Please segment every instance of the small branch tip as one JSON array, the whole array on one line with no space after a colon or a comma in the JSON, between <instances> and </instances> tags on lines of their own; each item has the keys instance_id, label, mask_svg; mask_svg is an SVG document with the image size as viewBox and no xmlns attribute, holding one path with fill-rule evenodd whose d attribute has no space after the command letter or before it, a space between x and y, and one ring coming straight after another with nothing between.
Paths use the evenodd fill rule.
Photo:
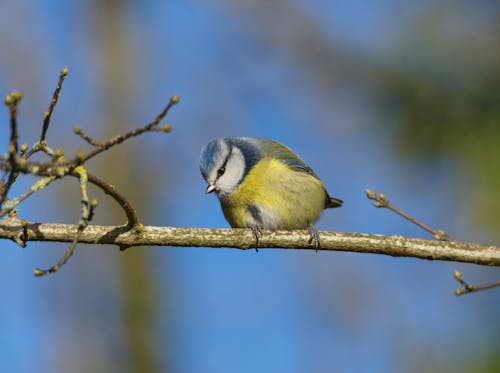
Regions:
<instances>
[{"instance_id":1,"label":"small branch tip","mask_svg":"<svg viewBox=\"0 0 500 373\"><path fill-rule=\"evenodd\" d=\"M19 91L12 91L12 92L5 96L4 101L5 105L9 106L13 106L19 103L23 97L22 93Z\"/></svg>"},{"instance_id":2,"label":"small branch tip","mask_svg":"<svg viewBox=\"0 0 500 373\"><path fill-rule=\"evenodd\" d=\"M78 150L75 155L75 160L79 165L84 159L85 153L81 150Z\"/></svg>"},{"instance_id":3,"label":"small branch tip","mask_svg":"<svg viewBox=\"0 0 500 373\"><path fill-rule=\"evenodd\" d=\"M53 156L54 159L59 159L63 157L64 155L64 150L61 148L57 148L54 153Z\"/></svg>"},{"instance_id":4,"label":"small branch tip","mask_svg":"<svg viewBox=\"0 0 500 373\"><path fill-rule=\"evenodd\" d=\"M500 286L500 281L493 282L479 285L473 285L469 283L464 280L462 275L458 270L454 270L454 278L460 283L462 287L455 290L454 292L457 297L461 295L479 291L489 289Z\"/></svg>"},{"instance_id":5,"label":"small branch tip","mask_svg":"<svg viewBox=\"0 0 500 373\"><path fill-rule=\"evenodd\" d=\"M172 126L168 124L164 125L163 125L159 127L158 128L159 131L167 133L172 131Z\"/></svg>"},{"instance_id":6,"label":"small branch tip","mask_svg":"<svg viewBox=\"0 0 500 373\"><path fill-rule=\"evenodd\" d=\"M416 225L428 232L432 235L434 239L442 241L450 241L453 239L442 230L435 230L426 225L395 206L391 204L384 193L378 193L378 195L370 189L366 189L365 192L368 198L374 200L373 205L377 208L386 208L401 216Z\"/></svg>"},{"instance_id":7,"label":"small branch tip","mask_svg":"<svg viewBox=\"0 0 500 373\"><path fill-rule=\"evenodd\" d=\"M122 208L127 218L127 224L120 229L126 231L131 229L138 234L145 233L145 227L139 223L136 211L114 186L105 182L94 175L89 175L84 167L85 163L92 158L114 146L118 145L131 138L147 132L171 132L173 127L169 124L159 125L171 108L180 101L179 96L175 95L171 96L168 103L153 121L143 126L115 136L105 141L99 141L88 136L77 124L72 128L75 133L95 148L87 152L78 149L73 158L66 158L62 148L51 149L48 145L46 139L52 116L59 99L62 87L69 70L68 66L64 66L60 70L59 78L48 107L43 112L43 120L40 137L36 143L31 147L26 144L19 145L19 137L17 121L18 113L18 105L24 96L18 91L12 91L4 97L4 102L8 107L10 114L10 136L7 155L0 155L0 219L8 214L10 219L15 215L18 222L15 209L22 202L31 195L47 186L53 181L70 175L79 178L81 195L81 212L76 231L70 245L59 262L47 269L34 268L33 274L38 277L57 272L72 256L76 247L93 216L98 203L97 199L89 200L87 192L88 181L97 186L116 201ZM29 174L39 177L35 183L24 193L16 198L9 198L8 193L19 174ZM25 219L18 223L18 231L14 234L10 233L6 238L13 240L23 247L28 240L36 236L32 227ZM38 152L49 158L45 161L30 161L31 156ZM132 245L122 244L122 250Z\"/></svg>"},{"instance_id":8,"label":"small branch tip","mask_svg":"<svg viewBox=\"0 0 500 373\"><path fill-rule=\"evenodd\" d=\"M365 189L365 191L367 198L372 200L376 199L376 195L374 191L370 189Z\"/></svg>"},{"instance_id":9,"label":"small branch tip","mask_svg":"<svg viewBox=\"0 0 500 373\"><path fill-rule=\"evenodd\" d=\"M23 155L27 152L28 148L28 145L26 144L22 144L20 147L20 154Z\"/></svg>"}]
</instances>

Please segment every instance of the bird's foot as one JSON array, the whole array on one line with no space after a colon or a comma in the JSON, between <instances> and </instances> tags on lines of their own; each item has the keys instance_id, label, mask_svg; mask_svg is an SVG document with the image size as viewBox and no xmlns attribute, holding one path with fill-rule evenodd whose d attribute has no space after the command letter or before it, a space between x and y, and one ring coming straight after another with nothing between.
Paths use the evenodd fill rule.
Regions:
<instances>
[{"instance_id":1,"label":"bird's foot","mask_svg":"<svg viewBox=\"0 0 500 373\"><path fill-rule=\"evenodd\" d=\"M320 247L320 242L319 233L315 227L313 226L315 225L310 224L308 228L309 234L310 234L310 238L308 242L310 244L314 241L316 253Z\"/></svg>"},{"instance_id":2,"label":"bird's foot","mask_svg":"<svg viewBox=\"0 0 500 373\"><path fill-rule=\"evenodd\" d=\"M259 239L262 234L262 228L258 226L252 226L251 228L254 236L255 238L255 249L257 253L258 251L259 243Z\"/></svg>"}]
</instances>

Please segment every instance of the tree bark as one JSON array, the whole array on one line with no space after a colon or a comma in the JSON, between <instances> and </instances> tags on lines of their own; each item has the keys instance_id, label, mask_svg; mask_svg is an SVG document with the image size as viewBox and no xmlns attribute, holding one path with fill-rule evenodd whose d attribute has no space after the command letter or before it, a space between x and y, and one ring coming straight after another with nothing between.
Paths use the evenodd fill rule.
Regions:
<instances>
[{"instance_id":1,"label":"tree bark","mask_svg":"<svg viewBox=\"0 0 500 373\"><path fill-rule=\"evenodd\" d=\"M421 259L451 261L493 266L500 266L500 247L453 241L426 240L399 236L386 236L371 234L332 232L320 231L320 250L343 251L378 254L402 257L412 257ZM82 233L79 242L89 244L107 244L116 245L123 249L135 246L217 247L251 249L255 247L255 237L251 229L219 229L166 227L146 226L139 230L127 230L123 227L89 225ZM0 223L0 238L13 240L21 244L30 241L71 242L77 230L77 225L62 224L28 223L24 227L18 219L6 219ZM310 238L308 231L264 231L259 239L259 248L306 249L315 250L314 244L308 242Z\"/></svg>"}]
</instances>

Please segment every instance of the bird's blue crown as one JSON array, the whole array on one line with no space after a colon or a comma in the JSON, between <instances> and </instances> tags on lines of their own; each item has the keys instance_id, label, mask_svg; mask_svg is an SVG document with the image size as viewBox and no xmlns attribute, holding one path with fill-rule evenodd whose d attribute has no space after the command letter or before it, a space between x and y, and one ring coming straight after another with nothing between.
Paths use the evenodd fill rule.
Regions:
<instances>
[{"instance_id":1,"label":"bird's blue crown","mask_svg":"<svg viewBox=\"0 0 500 373\"><path fill-rule=\"evenodd\" d=\"M227 161L231 155L233 147L239 148L245 159L245 174L258 162L261 157L261 152L257 145L252 140L242 137L244 138L221 138L210 141L202 150L200 158L200 170L205 179L216 163L222 156Z\"/></svg>"}]
</instances>

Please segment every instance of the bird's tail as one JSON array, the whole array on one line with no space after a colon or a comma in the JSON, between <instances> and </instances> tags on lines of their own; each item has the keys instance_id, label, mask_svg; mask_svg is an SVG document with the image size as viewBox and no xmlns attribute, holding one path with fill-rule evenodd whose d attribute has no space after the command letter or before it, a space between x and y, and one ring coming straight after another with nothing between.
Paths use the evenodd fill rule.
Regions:
<instances>
[{"instance_id":1,"label":"bird's tail","mask_svg":"<svg viewBox=\"0 0 500 373\"><path fill-rule=\"evenodd\" d=\"M325 208L334 208L341 207L343 203L344 202L340 199L335 198L328 196L327 195L327 199L325 203Z\"/></svg>"}]
</instances>

